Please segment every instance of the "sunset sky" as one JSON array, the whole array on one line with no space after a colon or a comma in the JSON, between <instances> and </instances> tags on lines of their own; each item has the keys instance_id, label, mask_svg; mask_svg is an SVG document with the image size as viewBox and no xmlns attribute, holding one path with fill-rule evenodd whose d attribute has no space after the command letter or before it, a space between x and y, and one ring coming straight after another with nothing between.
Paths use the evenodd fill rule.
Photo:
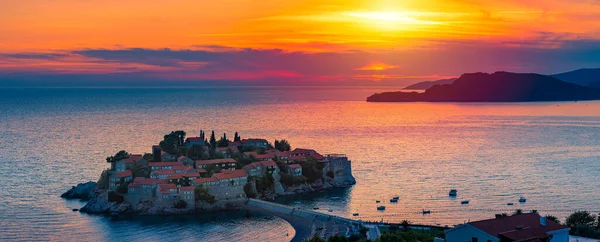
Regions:
<instances>
[{"instance_id":1,"label":"sunset sky","mask_svg":"<svg viewBox=\"0 0 600 242\"><path fill-rule=\"evenodd\" d=\"M212 1L190 0L119 0L2 0L0 4L0 84L36 83L70 81L75 83L110 82L120 78L131 82L158 81L166 83L199 81L284 84L306 84L315 83L327 85L362 84L404 85L420 81L454 77L466 72L490 72L502 70L518 72L536 72L550 74L581 68L600 67L600 0L514 0L494 1L472 0L413 0L378 1L334 0L330 1L298 0L226 0Z\"/></svg>"}]
</instances>

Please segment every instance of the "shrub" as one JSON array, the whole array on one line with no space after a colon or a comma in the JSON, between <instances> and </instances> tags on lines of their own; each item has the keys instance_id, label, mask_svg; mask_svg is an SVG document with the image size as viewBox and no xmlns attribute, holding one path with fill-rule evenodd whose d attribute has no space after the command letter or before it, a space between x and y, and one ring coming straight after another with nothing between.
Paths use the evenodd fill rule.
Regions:
<instances>
[{"instance_id":1,"label":"shrub","mask_svg":"<svg viewBox=\"0 0 600 242\"><path fill-rule=\"evenodd\" d=\"M298 184L302 184L306 183L307 180L306 177L302 176L294 176L289 174L281 173L280 172L281 177L281 181L284 185L289 186L297 185Z\"/></svg>"},{"instance_id":2,"label":"shrub","mask_svg":"<svg viewBox=\"0 0 600 242\"><path fill-rule=\"evenodd\" d=\"M187 202L186 202L183 200L179 200L174 204L173 208L182 209L186 208L187 206Z\"/></svg>"},{"instance_id":3,"label":"shrub","mask_svg":"<svg viewBox=\"0 0 600 242\"><path fill-rule=\"evenodd\" d=\"M302 175L306 177L309 183L310 182L314 182L322 178L322 172L324 165L325 164L323 164L312 157L308 157L308 158L305 162L301 163L302 169Z\"/></svg>"},{"instance_id":4,"label":"shrub","mask_svg":"<svg viewBox=\"0 0 600 242\"><path fill-rule=\"evenodd\" d=\"M255 193L252 188L252 183L248 182L250 183L246 183L246 185L244 185L244 191L247 197L251 198L255 198L259 195Z\"/></svg>"},{"instance_id":5,"label":"shrub","mask_svg":"<svg viewBox=\"0 0 600 242\"><path fill-rule=\"evenodd\" d=\"M568 216L565 223L569 227L574 227L581 226L590 227L594 226L594 221L595 223L596 218L587 211L578 211Z\"/></svg>"},{"instance_id":6,"label":"shrub","mask_svg":"<svg viewBox=\"0 0 600 242\"><path fill-rule=\"evenodd\" d=\"M108 194L108 201L111 202L122 203L124 201L124 197L120 194L117 194L119 193L113 191L109 191Z\"/></svg>"},{"instance_id":7,"label":"shrub","mask_svg":"<svg viewBox=\"0 0 600 242\"><path fill-rule=\"evenodd\" d=\"M207 202L211 204L214 204L216 201L214 196L210 195L210 194L207 189L202 186L203 185L199 185L195 187L195 201L202 201Z\"/></svg>"}]
</instances>

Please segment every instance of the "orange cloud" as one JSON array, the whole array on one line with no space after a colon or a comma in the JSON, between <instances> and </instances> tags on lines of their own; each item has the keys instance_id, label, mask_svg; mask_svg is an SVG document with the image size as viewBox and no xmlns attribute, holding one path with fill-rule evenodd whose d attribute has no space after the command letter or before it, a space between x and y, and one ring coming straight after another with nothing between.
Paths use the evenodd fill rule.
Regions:
<instances>
[{"instance_id":1,"label":"orange cloud","mask_svg":"<svg viewBox=\"0 0 600 242\"><path fill-rule=\"evenodd\" d=\"M354 69L354 70L365 71L380 71L399 68L399 66L392 65L381 63L374 63L369 65Z\"/></svg>"}]
</instances>

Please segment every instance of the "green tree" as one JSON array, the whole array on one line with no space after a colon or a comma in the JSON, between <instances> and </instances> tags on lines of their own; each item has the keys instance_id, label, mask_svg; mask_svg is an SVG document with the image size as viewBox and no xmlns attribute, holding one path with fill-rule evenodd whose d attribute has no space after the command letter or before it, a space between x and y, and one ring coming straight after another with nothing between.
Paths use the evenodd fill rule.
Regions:
<instances>
[{"instance_id":1,"label":"green tree","mask_svg":"<svg viewBox=\"0 0 600 242\"><path fill-rule=\"evenodd\" d=\"M179 200L174 204L173 208L182 209L186 208L187 206L187 202L186 202L183 200Z\"/></svg>"},{"instance_id":2,"label":"green tree","mask_svg":"<svg viewBox=\"0 0 600 242\"><path fill-rule=\"evenodd\" d=\"M209 193L207 188L206 188L202 185L197 185L195 188L195 201L202 201L207 202L211 204L214 204L216 201L214 196L213 196Z\"/></svg>"},{"instance_id":3,"label":"green tree","mask_svg":"<svg viewBox=\"0 0 600 242\"><path fill-rule=\"evenodd\" d=\"M325 242L325 240L320 237L316 234L314 236L309 239L305 240L305 242Z\"/></svg>"},{"instance_id":4,"label":"green tree","mask_svg":"<svg viewBox=\"0 0 600 242\"><path fill-rule=\"evenodd\" d=\"M575 227L580 226L589 227L593 227L596 220L595 216L594 216L587 211L578 211L568 216L565 223L567 227Z\"/></svg>"},{"instance_id":5,"label":"green tree","mask_svg":"<svg viewBox=\"0 0 600 242\"><path fill-rule=\"evenodd\" d=\"M283 139L279 141L277 140L274 141L274 145L275 149L277 149L281 151L290 151L291 149L291 147L288 141Z\"/></svg>"},{"instance_id":6,"label":"green tree","mask_svg":"<svg viewBox=\"0 0 600 242\"><path fill-rule=\"evenodd\" d=\"M406 220L402 220L401 223L400 223L403 228L404 231L407 231L409 226L410 226L410 221Z\"/></svg>"},{"instance_id":7,"label":"green tree","mask_svg":"<svg viewBox=\"0 0 600 242\"><path fill-rule=\"evenodd\" d=\"M187 156L192 159L195 160L205 160L210 158L209 155L206 154L204 145L193 145L189 150L188 148Z\"/></svg>"},{"instance_id":8,"label":"green tree","mask_svg":"<svg viewBox=\"0 0 600 242\"><path fill-rule=\"evenodd\" d=\"M152 162L154 157L153 158L153 154L149 153L144 153L142 157L145 160L149 162Z\"/></svg>"},{"instance_id":9,"label":"green tree","mask_svg":"<svg viewBox=\"0 0 600 242\"><path fill-rule=\"evenodd\" d=\"M302 175L306 177L308 181L308 182L312 183L322 178L324 164L323 164L312 157L308 157L307 160L301 163L302 169Z\"/></svg>"},{"instance_id":10,"label":"green tree","mask_svg":"<svg viewBox=\"0 0 600 242\"><path fill-rule=\"evenodd\" d=\"M328 242L349 242L349 239L343 235L339 234L334 236L329 237Z\"/></svg>"},{"instance_id":11,"label":"green tree","mask_svg":"<svg viewBox=\"0 0 600 242\"><path fill-rule=\"evenodd\" d=\"M547 220L553 221L559 224L561 223L559 219L555 216L551 215L548 215L546 216Z\"/></svg>"},{"instance_id":12,"label":"green tree","mask_svg":"<svg viewBox=\"0 0 600 242\"><path fill-rule=\"evenodd\" d=\"M257 195L259 195L255 193L252 188L252 183L249 182L244 185L244 191L247 197L252 198L257 198Z\"/></svg>"},{"instance_id":13,"label":"green tree","mask_svg":"<svg viewBox=\"0 0 600 242\"><path fill-rule=\"evenodd\" d=\"M238 132L235 132L234 138L234 142L238 142L241 141L241 138L238 134Z\"/></svg>"},{"instance_id":14,"label":"green tree","mask_svg":"<svg viewBox=\"0 0 600 242\"><path fill-rule=\"evenodd\" d=\"M137 165L134 165L129 168L131 171L133 175L133 177L143 177L147 178L149 177L151 172L150 167L146 166L142 166L135 164Z\"/></svg>"},{"instance_id":15,"label":"green tree","mask_svg":"<svg viewBox=\"0 0 600 242\"><path fill-rule=\"evenodd\" d=\"M229 141L226 136L226 134L225 132L219 141L218 140L217 146L220 147L228 147L229 145Z\"/></svg>"},{"instance_id":16,"label":"green tree","mask_svg":"<svg viewBox=\"0 0 600 242\"><path fill-rule=\"evenodd\" d=\"M211 148L214 149L217 147L217 143L214 131L214 129L211 134L209 143Z\"/></svg>"}]
</instances>

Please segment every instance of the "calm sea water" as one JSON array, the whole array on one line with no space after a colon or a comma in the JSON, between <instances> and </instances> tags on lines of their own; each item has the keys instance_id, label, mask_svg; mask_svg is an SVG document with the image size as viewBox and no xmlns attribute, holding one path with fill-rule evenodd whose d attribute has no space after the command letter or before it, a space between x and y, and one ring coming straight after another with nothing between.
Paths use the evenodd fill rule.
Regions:
<instances>
[{"instance_id":1,"label":"calm sea water","mask_svg":"<svg viewBox=\"0 0 600 242\"><path fill-rule=\"evenodd\" d=\"M62 200L59 195L74 184L96 179L107 164L103 159L121 149L136 153L149 152L151 145L156 144L165 133L180 129L196 135L200 129L231 134L237 131L244 137L286 138L295 147L315 148L322 153L345 153L351 158L357 185L348 189L338 189L309 196L283 198L278 201L287 204L300 199L300 207L316 208L349 218L358 211L361 219L397 222L406 219L417 223L449 225L491 217L494 213L536 209L542 213L563 216L574 210L600 210L600 102L491 104L415 103L367 103L363 101L368 95L387 89L364 87L338 88L314 87L228 87L221 88L114 88L0 89L0 240L162 240L251 241L256 240L287 241L294 232L290 225L281 219L260 215L248 217L244 214L232 213L202 216L114 220L101 216L91 216L70 211L82 206L82 202ZM450 199L446 195L451 188L459 189L458 199ZM385 212L376 211L376 199L388 207ZM392 196L401 196L397 204L387 203ZM524 205L516 202L521 195L528 199ZM423 209L432 210L430 215L419 214ZM460 205L460 200L470 200L470 205Z\"/></svg>"}]
</instances>

